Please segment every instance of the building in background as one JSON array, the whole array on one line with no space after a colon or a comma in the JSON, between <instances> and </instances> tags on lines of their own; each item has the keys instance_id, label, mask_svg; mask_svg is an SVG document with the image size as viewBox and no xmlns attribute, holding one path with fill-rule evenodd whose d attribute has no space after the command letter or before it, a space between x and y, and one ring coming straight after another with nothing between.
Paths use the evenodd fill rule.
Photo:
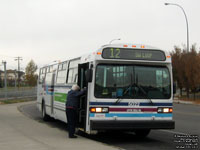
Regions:
<instances>
[{"instance_id":1,"label":"building in background","mask_svg":"<svg viewBox=\"0 0 200 150\"><path fill-rule=\"evenodd\" d=\"M17 83L18 77L18 71L9 69L8 71L7 69L7 86L15 86L15 79L16 81L16 85L18 82ZM4 77L5 79L4 75L5 77L4 71L0 70L0 87L4 87ZM24 85L25 79L25 73L22 71L19 72L20 79L19 77L20 80L20 84L23 85Z\"/></svg>"}]
</instances>

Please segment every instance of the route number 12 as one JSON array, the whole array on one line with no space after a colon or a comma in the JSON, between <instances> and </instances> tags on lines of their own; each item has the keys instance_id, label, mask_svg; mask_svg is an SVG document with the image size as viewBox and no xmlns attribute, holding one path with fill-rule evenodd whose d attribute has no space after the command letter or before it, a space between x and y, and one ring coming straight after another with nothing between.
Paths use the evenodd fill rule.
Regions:
<instances>
[{"instance_id":1,"label":"route number 12","mask_svg":"<svg viewBox=\"0 0 200 150\"><path fill-rule=\"evenodd\" d=\"M113 49L115 48L111 48L110 51L110 58L120 58L119 54L120 56L120 49L119 48Z\"/></svg>"}]
</instances>

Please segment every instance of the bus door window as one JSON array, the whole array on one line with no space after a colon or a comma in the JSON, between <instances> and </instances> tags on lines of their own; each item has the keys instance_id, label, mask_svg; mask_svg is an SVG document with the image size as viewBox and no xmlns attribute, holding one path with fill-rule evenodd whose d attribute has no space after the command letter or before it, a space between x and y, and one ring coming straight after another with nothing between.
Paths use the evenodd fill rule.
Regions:
<instances>
[{"instance_id":1,"label":"bus door window","mask_svg":"<svg viewBox=\"0 0 200 150\"><path fill-rule=\"evenodd\" d=\"M81 88L87 87L86 76L86 71L89 67L89 64L87 63L85 64L81 64L79 65L78 74L78 84L80 87Z\"/></svg>"},{"instance_id":2,"label":"bus door window","mask_svg":"<svg viewBox=\"0 0 200 150\"><path fill-rule=\"evenodd\" d=\"M85 111L87 107L87 95L83 95L85 96L82 96L80 100L79 111L78 118L79 116L79 127L84 128L85 128L86 120L86 111ZM86 70L89 68L89 64L87 63L85 64L79 64L78 69L78 82L77 82L81 89L85 88L86 86L86 89L88 85L86 81Z\"/></svg>"}]
</instances>

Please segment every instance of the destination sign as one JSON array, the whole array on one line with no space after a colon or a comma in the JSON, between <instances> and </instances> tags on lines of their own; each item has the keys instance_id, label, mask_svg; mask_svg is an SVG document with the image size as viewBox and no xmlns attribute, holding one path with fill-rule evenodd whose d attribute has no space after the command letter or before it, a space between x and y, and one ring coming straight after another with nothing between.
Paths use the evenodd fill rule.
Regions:
<instances>
[{"instance_id":1,"label":"destination sign","mask_svg":"<svg viewBox=\"0 0 200 150\"><path fill-rule=\"evenodd\" d=\"M159 61L165 61L166 59L164 52L163 52L159 50L140 49L136 49L120 48L107 48L103 49L102 57L106 59L120 59L137 60L142 60Z\"/></svg>"}]
</instances>

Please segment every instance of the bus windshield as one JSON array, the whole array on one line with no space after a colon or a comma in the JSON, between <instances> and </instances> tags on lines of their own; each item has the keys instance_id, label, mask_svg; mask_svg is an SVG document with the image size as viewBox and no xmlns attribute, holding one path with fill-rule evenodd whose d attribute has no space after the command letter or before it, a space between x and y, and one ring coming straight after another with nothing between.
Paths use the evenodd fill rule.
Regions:
<instances>
[{"instance_id":1,"label":"bus windshield","mask_svg":"<svg viewBox=\"0 0 200 150\"><path fill-rule=\"evenodd\" d=\"M101 64L97 66L96 70L95 85L95 89L94 93L96 98L116 98L137 99L169 99L171 96L171 86L170 75L169 71L167 67L150 66L128 65L107 65Z\"/></svg>"}]
</instances>

